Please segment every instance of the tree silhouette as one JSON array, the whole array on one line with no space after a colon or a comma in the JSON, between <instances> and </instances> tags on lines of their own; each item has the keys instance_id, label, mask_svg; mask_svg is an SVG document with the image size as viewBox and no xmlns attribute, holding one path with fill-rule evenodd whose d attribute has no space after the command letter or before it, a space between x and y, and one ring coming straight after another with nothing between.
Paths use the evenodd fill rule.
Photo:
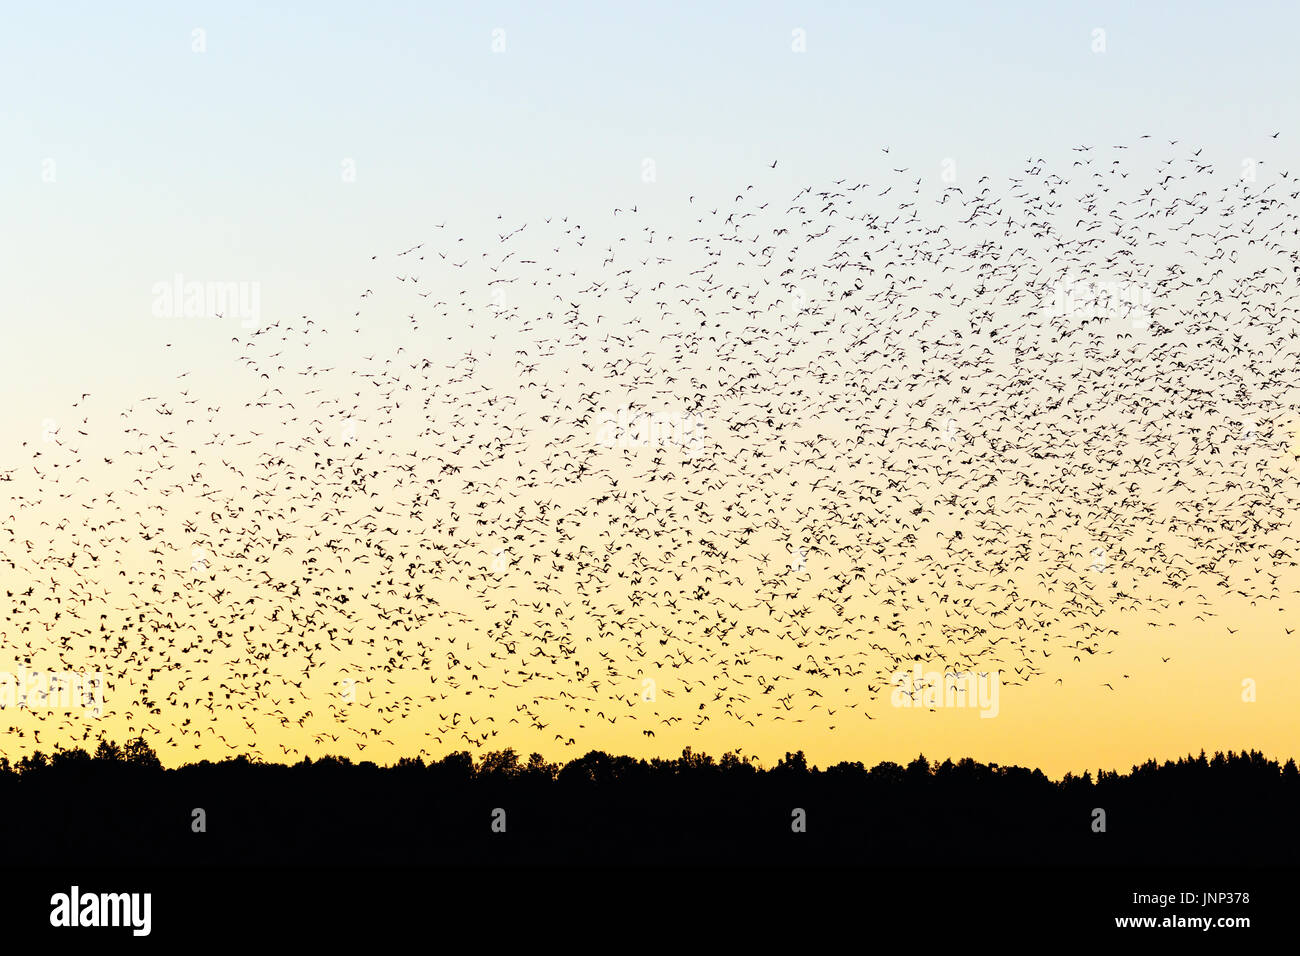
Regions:
<instances>
[{"instance_id":1,"label":"tree silhouette","mask_svg":"<svg viewBox=\"0 0 1300 956\"><path fill-rule=\"evenodd\" d=\"M524 763L512 748L483 754L478 761L462 750L435 761L406 757L388 768L332 755L287 766L235 757L165 769L147 741L139 735L123 744L101 739L92 754L78 748L0 760L0 836L13 853L47 853L54 838L65 856L104 864L274 862L331 864L344 847L350 860L375 863L617 861L636 851L650 861L811 862L852 863L889 858L910 865L958 845L975 848L971 863L1084 863L1293 862L1300 853L1300 824L1293 809L1300 795L1300 778L1294 758L1281 764L1256 751L1190 755L1175 761L1145 761L1126 772L1068 773L1055 783L1039 770L959 759L933 764L921 754L906 765L844 761L820 771L798 750L767 768L736 750L716 759L686 747L678 758L642 759L591 751L560 766L533 752ZM485 814L494 807L509 811L508 839L491 840ZM212 825L196 842L188 823L194 807L205 807ZM1107 810L1108 832L1096 833L1089 824L1095 807ZM810 825L792 837L792 809L805 808Z\"/></svg>"}]
</instances>

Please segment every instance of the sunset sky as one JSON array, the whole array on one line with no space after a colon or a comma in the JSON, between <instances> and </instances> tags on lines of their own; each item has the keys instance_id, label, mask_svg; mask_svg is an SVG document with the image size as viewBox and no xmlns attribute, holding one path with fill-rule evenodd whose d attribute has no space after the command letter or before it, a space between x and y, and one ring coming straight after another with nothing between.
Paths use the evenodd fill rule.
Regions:
<instances>
[{"instance_id":1,"label":"sunset sky","mask_svg":"<svg viewBox=\"0 0 1300 956\"><path fill-rule=\"evenodd\" d=\"M766 238L788 225L791 259L818 310L850 279L796 249L802 189L871 182L852 207L893 216L914 187L927 224L972 241L942 191L993 184L1013 201L1036 163L1069 180L1071 203L1088 189L1077 146L1133 171L1103 203L1160 183L1164 159L1231 190L1249 167L1260 190L1294 167L1298 112L1290 53L1298 12L1283 5L1089 4L985 10L967 5L754 4L613 10L599 4L484 4L453 15L423 3L283 5L147 4L128 20L96 4L8 13L0 39L4 279L0 301L9 347L0 352L10 411L0 426L3 589L40 605L0 624L0 672L24 666L111 673L105 716L13 714L6 755L144 732L168 764L253 750L268 760L333 753L385 762L422 751L513 749L562 761L594 749L645 756L740 749L769 763L796 749L817 763L970 757L1060 774L1229 748L1296 756L1299 572L1272 554L1297 542L1286 526L1257 530L1239 496L1293 503L1300 444L1294 384L1257 370L1246 353L1224 359L1251 388L1224 390L1207 363L1176 377L1210 393L1184 420L1121 406L1131 325L1099 332L1114 354L1044 338L1045 372L1024 389L1045 402L1099 367L1098 402L1053 416L1007 399L1016 351L989 351L985 418L898 324L879 359L838 323L817 341L743 250L689 241L725 228L711 210L751 209ZM1074 663L1075 617L1047 618L1028 640L1043 671L1024 683L994 651L968 659L973 669L1005 668L995 720L972 708L895 708L871 666L828 683L792 670L785 638L807 626L819 660L846 651L825 637L845 616L818 598L874 544L890 548L889 574L929 581L939 553L979 563L973 520L939 506L985 476L999 440L1016 463L986 493L1006 506L1000 546L1029 542L1014 569L964 573L972 594L1039 596L1039 613L1061 612L1063 578L1123 594L1088 622L1114 634ZM574 514L595 494L586 483L527 493L516 480L572 442L554 428L598 386L605 413L648 407L674 429L705 382L722 396L698 420L722 472L697 471L681 448L667 449L678 485L646 478L653 448L592 452L638 509L662 508L680 541ZM730 643L713 658L708 632L683 632L683 606L640 605L656 667L620 666L582 716L561 701L620 639L613 619L629 612L639 562L679 589L703 574L743 630L785 613L785 630L753 658ZM1153 480L1080 509L1146 507L1142 537L1115 541L1020 492L1049 483L1026 449L1090 447L1090 457L1058 466L1101 469L1107 426L1133 458L1180 462L1181 491ZM400 636L412 658L385 671L392 645L320 650L308 674L298 653L250 660L320 610L290 583L305 576L332 589L374 582L380 606L358 610L354 625ZM765 317L729 316L687 356L674 355L677 326L616 295L618 283L693 282L697 264L718 282L709 308L729 308L725 285L761 293ZM937 490L915 536L830 521L836 489L932 467ZM1227 291L1236 277L1282 269L1285 211L1257 235L1213 242L1181 233L1196 251L1241 247L1231 263L1144 249L1152 273L1176 266ZM509 611L535 601L520 623L562 618L578 651L523 688L494 649ZM195 316L158 298L173 282L231 283L256 296L258 315ZM936 648L938 610L883 590L856 596L863 623L898 611L910 637ZM790 428L769 446L728 430L747 410L749 362ZM1202 537L1244 544L1215 566L1161 549L1193 539L1177 519L1195 498L1215 510ZM1169 356L1221 355L1212 322L1141 353L1141 394ZM612 554L594 597L570 563L539 591L532 554ZM748 718L692 725L728 660ZM763 517L780 480L789 496L742 550L720 545L739 508ZM200 612L168 653L138 617L139 600L155 614ZM417 583L440 613L410 630L383 611ZM387 543L351 564L330 550L332 506L351 533ZM212 642L211 620L228 620L257 589L275 591L227 644ZM1129 580L1151 549L1204 579ZM477 748L458 739L462 719L493 717L497 735ZM1257 325L1243 333L1261 368L1282 360ZM950 301L935 307L933 342L967 319ZM541 689L552 699L536 726L508 723ZM910 264L916 302L952 280ZM1018 233L996 264L1019 261L1033 217L1010 218ZM1194 431L1238 443L1217 459L1184 439ZM519 511L539 514L524 545L502 531ZM572 339L563 314L582 295L587 340ZM175 731L214 692L199 739ZM896 427L917 446L890 456L876 444ZM1214 302L1228 327L1263 312ZM963 434L990 456L961 472ZM785 720L774 700L816 688ZM745 602L791 589L773 614ZM764 452L761 490L739 480ZM384 733L352 746L383 707ZM748 332L785 309L778 336ZM615 724L594 716L612 700L628 716ZM781 691L762 697L769 665L781 672ZM420 703L434 675L447 698ZM604 271L607 248L632 279ZM573 539L545 536L562 514ZM889 241L932 248L919 231ZM1006 294L1004 322L1028 306ZM166 594L139 593L153 572ZM126 537L92 557L101 535ZM75 626L65 603L88 600Z\"/></svg>"}]
</instances>

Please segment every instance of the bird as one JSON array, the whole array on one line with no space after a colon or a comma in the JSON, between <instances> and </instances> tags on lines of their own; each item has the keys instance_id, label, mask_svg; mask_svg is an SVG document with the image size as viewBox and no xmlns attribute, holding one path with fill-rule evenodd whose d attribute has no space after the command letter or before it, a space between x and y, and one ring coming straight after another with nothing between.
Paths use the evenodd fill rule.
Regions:
<instances>
[{"instance_id":1,"label":"bird","mask_svg":"<svg viewBox=\"0 0 1300 956\"><path fill-rule=\"evenodd\" d=\"M377 277L340 304L359 321L341 325L288 311L211 348L222 388L199 387L179 349L167 357L168 386L121 402L79 390L75 415L65 406L0 469L5 653L36 671L101 670L105 716L214 753L397 756L398 744L581 748L613 736L648 749L707 733L769 733L777 720L827 738L885 717L893 677L919 666L944 675L990 672L1053 692L1085 665L1125 676L1117 654L1155 626L1174 640L1239 607L1291 610L1300 588L1292 517L1300 503L1300 460L1287 424L1299 416L1295 185L1276 173L1244 185L1183 144L1161 140L1114 149L1083 144L959 186L898 167L781 189L759 174L676 201L674 215L627 205L591 224L576 214L432 227L426 242L375 253ZM85 733L75 714L31 712L48 742L68 745Z\"/></svg>"}]
</instances>

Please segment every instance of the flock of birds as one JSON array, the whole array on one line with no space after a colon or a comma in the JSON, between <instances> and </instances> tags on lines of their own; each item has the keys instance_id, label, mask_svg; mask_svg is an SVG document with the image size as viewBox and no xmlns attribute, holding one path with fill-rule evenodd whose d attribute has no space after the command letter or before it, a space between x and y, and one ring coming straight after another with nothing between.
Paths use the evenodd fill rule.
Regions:
<instances>
[{"instance_id":1,"label":"flock of birds","mask_svg":"<svg viewBox=\"0 0 1300 956\"><path fill-rule=\"evenodd\" d=\"M388 281L362 293L349 323L283 318L246 330L223 326L234 361L221 397L196 391L181 373L173 389L106 413L81 394L69 424L27 443L24 460L0 470L1 667L105 673L104 717L39 709L10 713L14 747L75 746L110 719L182 758L206 747L270 758L325 753L412 755L537 743L573 748L598 726L633 743L718 722L746 728L790 720L817 734L873 717L898 670L1001 671L1003 683L1069 679L1071 666L1112 649L1132 627L1207 626L1228 599L1285 612L1296 595L1297 404L1300 184L1286 171L1256 181L1174 142L1145 167L1133 161L1134 147L1078 147L1055 168L1039 157L1006 181L929 182L903 167L874 183L839 181L776 202L752 184L716 204L691 196L683 229L658 227L644 209L621 208L598 230L560 216L505 228L480 249L440 225L429 241L374 262Z\"/></svg>"}]
</instances>

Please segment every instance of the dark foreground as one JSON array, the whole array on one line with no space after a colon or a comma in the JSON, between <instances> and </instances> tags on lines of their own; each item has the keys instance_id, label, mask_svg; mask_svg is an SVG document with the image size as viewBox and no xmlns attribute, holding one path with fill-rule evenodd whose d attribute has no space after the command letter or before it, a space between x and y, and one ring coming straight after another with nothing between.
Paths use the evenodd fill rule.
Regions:
<instances>
[{"instance_id":1,"label":"dark foreground","mask_svg":"<svg viewBox=\"0 0 1300 956\"><path fill-rule=\"evenodd\" d=\"M182 940L375 942L470 932L535 941L539 932L614 942L666 943L687 930L698 946L817 939L895 940L929 946L1049 933L1051 938L1129 935L1175 940L1203 936L1228 945L1252 933L1284 931L1292 921L1300 845L1300 775L1256 753L1217 755L1053 782L1037 771L958 763L809 768L798 753L763 771L731 754L719 760L687 752L677 760L647 762L592 752L561 767L497 752L476 763L465 753L386 768L331 759L286 766L234 760L164 770L144 742L0 765L0 830L6 865L0 868L0 923L9 939L37 935L171 946ZM60 897L79 894L149 894L152 913L148 940L123 927L51 926Z\"/></svg>"},{"instance_id":2,"label":"dark foreground","mask_svg":"<svg viewBox=\"0 0 1300 956\"><path fill-rule=\"evenodd\" d=\"M124 748L102 747L97 758L76 751L0 769L0 835L8 858L38 865L540 865L787 865L973 868L1003 865L1294 865L1300 858L1300 779L1293 761L1282 766L1258 753L1217 755L1136 767L1129 773L1050 780L1038 771L959 762L835 766L817 771L795 753L766 771L729 754L720 761L687 751L680 759L648 762L594 752L561 766L517 761L512 752L490 754L476 764L463 752L431 764L405 762L386 768L332 759L287 766L236 760L163 769L143 741Z\"/></svg>"}]
</instances>

